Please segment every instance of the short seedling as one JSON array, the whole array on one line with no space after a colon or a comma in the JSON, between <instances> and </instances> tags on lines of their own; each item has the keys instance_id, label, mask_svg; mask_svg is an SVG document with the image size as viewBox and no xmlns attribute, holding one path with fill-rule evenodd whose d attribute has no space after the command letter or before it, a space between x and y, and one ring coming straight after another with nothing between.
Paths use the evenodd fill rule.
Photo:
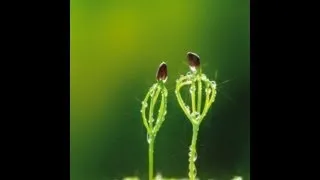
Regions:
<instances>
[{"instance_id":1,"label":"short seedling","mask_svg":"<svg viewBox=\"0 0 320 180\"><path fill-rule=\"evenodd\" d=\"M168 92L165 86L165 83L167 79L167 66L164 62L162 63L161 63L159 67L156 75L157 81L149 90L142 103L142 108L141 110L143 122L147 130L147 141L149 145L149 180L153 180L153 159L154 143L156 135L165 119L165 116L167 112L167 98ZM154 107L157 101L158 97L161 92L161 100L160 107L158 111L158 115L156 121L154 119ZM146 109L148 106L148 100L150 104L149 113L147 117L146 113Z\"/></svg>"},{"instance_id":2,"label":"short seedling","mask_svg":"<svg viewBox=\"0 0 320 180\"><path fill-rule=\"evenodd\" d=\"M189 150L190 150L189 155L189 171L188 175L190 180L195 180L197 174L196 169L195 162L197 158L196 147L197 137L199 129L200 124L206 115L210 107L214 101L216 96L216 85L215 81L211 81L207 78L205 74L202 73L200 63L200 58L196 53L188 52L187 57L188 61L191 72L189 72L185 75L182 75L176 82L176 87L175 92L178 102L182 109L185 114L190 121L192 125L193 129L192 139L191 144ZM182 99L180 92L180 88L187 85L191 86L189 90L191 95L191 109L186 105ZM205 102L202 110L201 108L203 106L201 105L202 99L202 88L203 84L205 87Z\"/></svg>"}]
</instances>

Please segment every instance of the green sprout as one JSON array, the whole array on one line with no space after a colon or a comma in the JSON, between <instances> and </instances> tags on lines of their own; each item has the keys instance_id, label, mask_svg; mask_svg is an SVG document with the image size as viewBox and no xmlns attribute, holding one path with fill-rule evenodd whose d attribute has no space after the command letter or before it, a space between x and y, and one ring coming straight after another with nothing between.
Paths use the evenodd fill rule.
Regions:
<instances>
[{"instance_id":1,"label":"green sprout","mask_svg":"<svg viewBox=\"0 0 320 180\"><path fill-rule=\"evenodd\" d=\"M196 169L195 162L197 158L196 147L197 138L200 124L206 115L210 107L214 101L216 96L216 85L215 81L210 81L206 76L206 75L201 72L200 61L200 57L196 54L191 52L187 52L187 57L189 65L191 72L189 72L185 75L182 75L176 82L176 87L175 92L178 102L182 109L185 114L192 124L193 130L192 137L192 141L189 150L190 150L189 155L189 171L188 175L190 180L195 180L197 172ZM182 87L187 85L191 86L189 90L191 95L191 110L184 102L181 96L180 91ZM205 96L203 109L201 109L202 105L202 89L203 85L205 88Z\"/></svg>"},{"instance_id":2,"label":"green sprout","mask_svg":"<svg viewBox=\"0 0 320 180\"><path fill-rule=\"evenodd\" d=\"M167 79L167 67L166 63L162 62L159 67L156 75L157 81L149 90L142 103L142 107L141 110L143 122L147 130L147 141L149 145L148 158L149 156L149 180L153 180L153 161L154 143L156 135L165 119L165 116L167 112L167 100L168 92L165 86L165 83ZM154 115L154 107L156 103L160 93L161 93L161 98L160 107L158 111L158 115L156 120L155 122ZM148 106L148 100L150 104L149 112L148 116L146 113L146 109Z\"/></svg>"}]
</instances>

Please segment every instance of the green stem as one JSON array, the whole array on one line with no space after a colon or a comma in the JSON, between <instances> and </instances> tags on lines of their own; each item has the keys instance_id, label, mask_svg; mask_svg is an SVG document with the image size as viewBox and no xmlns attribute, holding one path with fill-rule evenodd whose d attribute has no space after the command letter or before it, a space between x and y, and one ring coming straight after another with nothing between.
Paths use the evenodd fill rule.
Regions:
<instances>
[{"instance_id":1,"label":"green stem","mask_svg":"<svg viewBox=\"0 0 320 180\"><path fill-rule=\"evenodd\" d=\"M161 93L162 98L161 96L161 102L158 116L156 122L156 123L152 131L152 132L154 135L155 136L159 130L160 128L160 127L165 119L166 110L167 98L167 90L164 86Z\"/></svg>"},{"instance_id":2,"label":"green stem","mask_svg":"<svg viewBox=\"0 0 320 180\"><path fill-rule=\"evenodd\" d=\"M149 122L150 120L149 125L151 131L153 128L153 120L154 122L153 116L154 106L155 104L161 89L160 89L157 85L154 93L152 98L151 96L151 99L149 113Z\"/></svg>"},{"instance_id":3,"label":"green stem","mask_svg":"<svg viewBox=\"0 0 320 180\"><path fill-rule=\"evenodd\" d=\"M195 96L195 94L196 87L195 86L195 82L192 82L190 90L191 94L192 108L192 113L196 112Z\"/></svg>"},{"instance_id":4,"label":"green stem","mask_svg":"<svg viewBox=\"0 0 320 180\"><path fill-rule=\"evenodd\" d=\"M155 83L149 90L142 103L142 107L141 112L143 121L143 125L144 124L146 128L148 133L152 131L150 130L148 122L147 120L145 111L146 111L148 99L152 91L154 91L154 89L153 89L156 85Z\"/></svg>"},{"instance_id":5,"label":"green stem","mask_svg":"<svg viewBox=\"0 0 320 180\"><path fill-rule=\"evenodd\" d=\"M150 137L151 139L150 138L149 149L149 180L152 180L153 178L153 162L154 164L153 160L154 144L154 137Z\"/></svg>"},{"instance_id":6,"label":"green stem","mask_svg":"<svg viewBox=\"0 0 320 180\"><path fill-rule=\"evenodd\" d=\"M192 124L193 128L192 140L190 148L189 157L189 179L191 180L195 180L196 176L196 168L195 164L196 156L196 143L199 129L199 125L197 124Z\"/></svg>"},{"instance_id":7,"label":"green stem","mask_svg":"<svg viewBox=\"0 0 320 180\"><path fill-rule=\"evenodd\" d=\"M208 92L206 92L206 98L204 108L200 119L200 123L203 120L208 111L210 107L214 101L216 96L216 89L212 84L210 81L205 82L207 83L207 89L210 89L210 93Z\"/></svg>"},{"instance_id":8,"label":"green stem","mask_svg":"<svg viewBox=\"0 0 320 180\"><path fill-rule=\"evenodd\" d=\"M197 111L200 115L201 112L201 107L202 93L202 86L201 77L199 74L198 81L198 98Z\"/></svg>"},{"instance_id":9,"label":"green stem","mask_svg":"<svg viewBox=\"0 0 320 180\"><path fill-rule=\"evenodd\" d=\"M178 81L176 85L176 88L175 93L177 97L178 102L180 106L190 121L191 119L192 121L192 117L190 115L190 109L187 109L187 108L182 99L181 95L179 91L182 86L186 85L191 84L191 81L183 82L182 81ZM184 77L183 78L184 80Z\"/></svg>"}]
</instances>

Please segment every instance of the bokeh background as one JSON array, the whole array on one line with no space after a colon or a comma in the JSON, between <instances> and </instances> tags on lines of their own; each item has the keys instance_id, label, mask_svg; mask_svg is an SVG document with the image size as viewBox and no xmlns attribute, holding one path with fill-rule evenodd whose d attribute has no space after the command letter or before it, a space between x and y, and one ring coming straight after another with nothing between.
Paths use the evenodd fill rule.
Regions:
<instances>
[{"instance_id":1,"label":"bokeh background","mask_svg":"<svg viewBox=\"0 0 320 180\"><path fill-rule=\"evenodd\" d=\"M187 177L188 169L188 148L190 144L192 127L180 108L174 94L175 81L181 74L185 74L189 70L186 61L186 54L189 50L200 55L204 73L213 80L217 81L219 89L216 100L205 119L201 125L197 144L198 154L197 164L198 176L202 179L208 178L229 179L235 175L240 175L249 180L250 166L250 77L249 0L186 0L138 1L71 0L71 105L71 142L70 146L71 180L107 180L120 179L126 176L138 176L143 179L147 179L147 171L148 157L145 126L143 126L140 112L141 102L150 86L155 82L155 76L157 68L162 61L167 62L169 75L167 85L169 90L168 103L168 113L155 141L155 172L167 177ZM183 98L188 98L187 93Z\"/></svg>"}]
</instances>

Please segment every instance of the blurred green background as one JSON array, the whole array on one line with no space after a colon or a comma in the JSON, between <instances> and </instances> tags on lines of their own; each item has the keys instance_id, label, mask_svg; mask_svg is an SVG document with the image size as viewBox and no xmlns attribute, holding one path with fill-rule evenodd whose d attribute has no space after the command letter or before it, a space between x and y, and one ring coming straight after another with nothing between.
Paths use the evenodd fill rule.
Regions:
<instances>
[{"instance_id":1,"label":"blurred green background","mask_svg":"<svg viewBox=\"0 0 320 180\"><path fill-rule=\"evenodd\" d=\"M186 61L186 54L189 50L200 55L204 73L212 80L217 80L219 89L216 100L205 119L201 125L197 144L198 154L197 165L198 175L201 179L216 178L229 179L236 174L248 178L250 171L250 78L249 0L196 0L128 1L79 0L71 0L71 75L71 130L70 158L71 164L71 180L110 180L127 176L138 176L143 179L147 179L147 150L146 133L140 114L141 102L149 88L155 81L156 70L162 61L167 62L169 75L167 85L169 91L168 102L168 113L165 121L158 134L155 144L155 173L159 172L165 177L187 177L188 169L188 150L191 140L191 125L180 108L174 95L175 79L189 70ZM229 83L221 83L229 79ZM218 70L218 76L214 75Z\"/></svg>"}]
</instances>

